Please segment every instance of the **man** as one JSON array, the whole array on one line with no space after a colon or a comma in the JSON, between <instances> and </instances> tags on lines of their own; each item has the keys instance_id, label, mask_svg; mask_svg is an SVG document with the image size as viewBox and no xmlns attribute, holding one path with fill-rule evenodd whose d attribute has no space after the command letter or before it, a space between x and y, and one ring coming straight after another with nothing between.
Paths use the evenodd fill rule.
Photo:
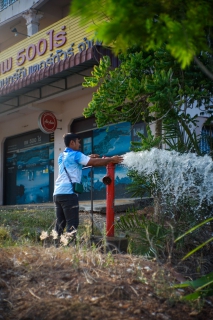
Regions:
<instances>
[{"instance_id":1,"label":"man","mask_svg":"<svg viewBox=\"0 0 213 320\"><path fill-rule=\"evenodd\" d=\"M66 147L63 153L59 155L58 161L59 169L59 174L56 180L53 198L55 204L56 216L57 219L56 224L56 230L59 236L62 234L65 227L67 232L71 232L77 229L79 224L79 208L78 195L74 192L73 187L73 183L80 183L82 174L82 166L105 166L111 162L117 164L121 163L123 159L121 156L115 156L108 158L99 158L99 155L95 154L88 156L85 155L79 151L80 147L80 141L78 135L72 133L68 133L63 136L65 145Z\"/></svg>"}]
</instances>

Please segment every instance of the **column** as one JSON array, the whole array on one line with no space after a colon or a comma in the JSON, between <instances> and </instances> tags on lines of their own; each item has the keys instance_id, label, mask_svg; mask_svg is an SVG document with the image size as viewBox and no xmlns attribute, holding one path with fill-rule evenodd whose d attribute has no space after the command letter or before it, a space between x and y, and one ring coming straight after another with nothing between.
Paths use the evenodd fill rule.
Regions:
<instances>
[{"instance_id":1,"label":"column","mask_svg":"<svg viewBox=\"0 0 213 320\"><path fill-rule=\"evenodd\" d=\"M34 9L30 9L26 11L21 15L25 18L27 27L27 35L30 36L38 32L39 30L39 22L40 20L43 16L43 12Z\"/></svg>"}]
</instances>

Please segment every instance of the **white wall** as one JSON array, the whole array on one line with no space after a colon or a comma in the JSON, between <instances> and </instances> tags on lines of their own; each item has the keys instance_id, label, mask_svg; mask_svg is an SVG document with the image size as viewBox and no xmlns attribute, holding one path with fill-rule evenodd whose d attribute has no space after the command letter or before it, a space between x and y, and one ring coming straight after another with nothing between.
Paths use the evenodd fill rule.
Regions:
<instances>
[{"instance_id":1,"label":"white wall","mask_svg":"<svg viewBox=\"0 0 213 320\"><path fill-rule=\"evenodd\" d=\"M59 155L64 149L63 134L69 132L70 125L75 118L82 117L83 110L88 104L91 100L91 90L83 89L85 90L79 90L78 94L75 93L74 98L66 101L60 101L59 98L53 100L30 105L18 111L24 113L17 118L11 119L10 120L8 116L8 121L1 122L0 125L0 205L4 204L3 203L3 171L4 161L3 157L4 153L4 143L6 138L14 136L19 134L26 133L38 129L38 118L41 112L48 110L54 112L57 119L63 121L58 121L58 128L62 128L55 131L54 154L54 181L57 177L58 173L58 167L57 160ZM63 99L63 96L60 98ZM26 113L31 112L28 114Z\"/></svg>"},{"instance_id":2,"label":"white wall","mask_svg":"<svg viewBox=\"0 0 213 320\"><path fill-rule=\"evenodd\" d=\"M54 180L57 178L58 174L58 157L59 155L64 149L65 148L63 140L63 134L70 132L70 126L74 119L77 118L82 117L83 109L88 106L88 104L91 100L92 97L90 92L88 92L88 94L80 96L81 97L65 102L63 105L63 111L62 113L57 115L59 120L60 119L63 121L59 122L58 127L62 127L62 130L56 130L55 133L54 157Z\"/></svg>"},{"instance_id":3,"label":"white wall","mask_svg":"<svg viewBox=\"0 0 213 320\"><path fill-rule=\"evenodd\" d=\"M0 205L4 204L3 203L3 167L4 144L6 138L16 135L31 131L37 129L38 129L38 117L41 112L37 111L37 112L27 115L23 115L23 116L16 119L11 120L7 122L2 122L0 126L0 148L1 146L0 155L0 191L1 189L0 196Z\"/></svg>"}]
</instances>

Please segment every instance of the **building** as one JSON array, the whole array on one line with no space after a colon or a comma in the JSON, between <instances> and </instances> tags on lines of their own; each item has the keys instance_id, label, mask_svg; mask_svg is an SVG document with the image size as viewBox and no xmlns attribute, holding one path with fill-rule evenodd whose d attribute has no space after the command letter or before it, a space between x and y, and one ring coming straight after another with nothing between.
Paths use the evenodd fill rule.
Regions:
<instances>
[{"instance_id":1,"label":"building","mask_svg":"<svg viewBox=\"0 0 213 320\"><path fill-rule=\"evenodd\" d=\"M112 66L117 67L118 61L111 52L92 40L92 34L87 32L87 28L81 28L78 24L78 19L69 17L69 10L70 0L0 0L0 127L1 152L0 157L0 205L39 203L52 201L54 182L58 173L57 162L58 154L64 150L62 135L70 131L80 133L82 138L82 151L87 154L94 152L106 155L121 154L130 150L130 141L136 139L137 130L144 132L146 128L142 122L131 128L130 123L120 123L109 127L107 132L105 128L97 129L94 119L83 119L82 114L83 110L88 104L92 96L92 89L83 89L82 84L85 76L90 75L93 66L99 63L102 54L110 55ZM116 181L116 197L127 197L126 187L129 182L124 167L118 166L115 173ZM94 199L105 199L105 187L101 180L106 172L105 168L94 168ZM83 182L85 189L82 199L89 199L91 187L91 167L83 171Z\"/></svg>"}]
</instances>

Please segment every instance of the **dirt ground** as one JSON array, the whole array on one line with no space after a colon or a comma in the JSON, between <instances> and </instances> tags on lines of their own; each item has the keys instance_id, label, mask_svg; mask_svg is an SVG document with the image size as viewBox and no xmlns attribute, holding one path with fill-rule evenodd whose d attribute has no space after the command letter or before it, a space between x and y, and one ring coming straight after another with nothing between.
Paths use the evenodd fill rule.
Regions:
<instances>
[{"instance_id":1,"label":"dirt ground","mask_svg":"<svg viewBox=\"0 0 213 320\"><path fill-rule=\"evenodd\" d=\"M194 319L204 320L213 319L213 300L209 299L205 302L200 312L200 306L197 302L192 304L180 302L180 298L186 291L169 288L174 283L178 283L184 279L167 266L160 266L154 261L150 261L143 258L125 254L118 254L104 253L94 248L87 252L84 246L79 247L75 246L66 248L44 247L30 247L4 248L0 249L0 319L9 320L33 320L92 319L96 320L141 319L183 320Z\"/></svg>"}]
</instances>

